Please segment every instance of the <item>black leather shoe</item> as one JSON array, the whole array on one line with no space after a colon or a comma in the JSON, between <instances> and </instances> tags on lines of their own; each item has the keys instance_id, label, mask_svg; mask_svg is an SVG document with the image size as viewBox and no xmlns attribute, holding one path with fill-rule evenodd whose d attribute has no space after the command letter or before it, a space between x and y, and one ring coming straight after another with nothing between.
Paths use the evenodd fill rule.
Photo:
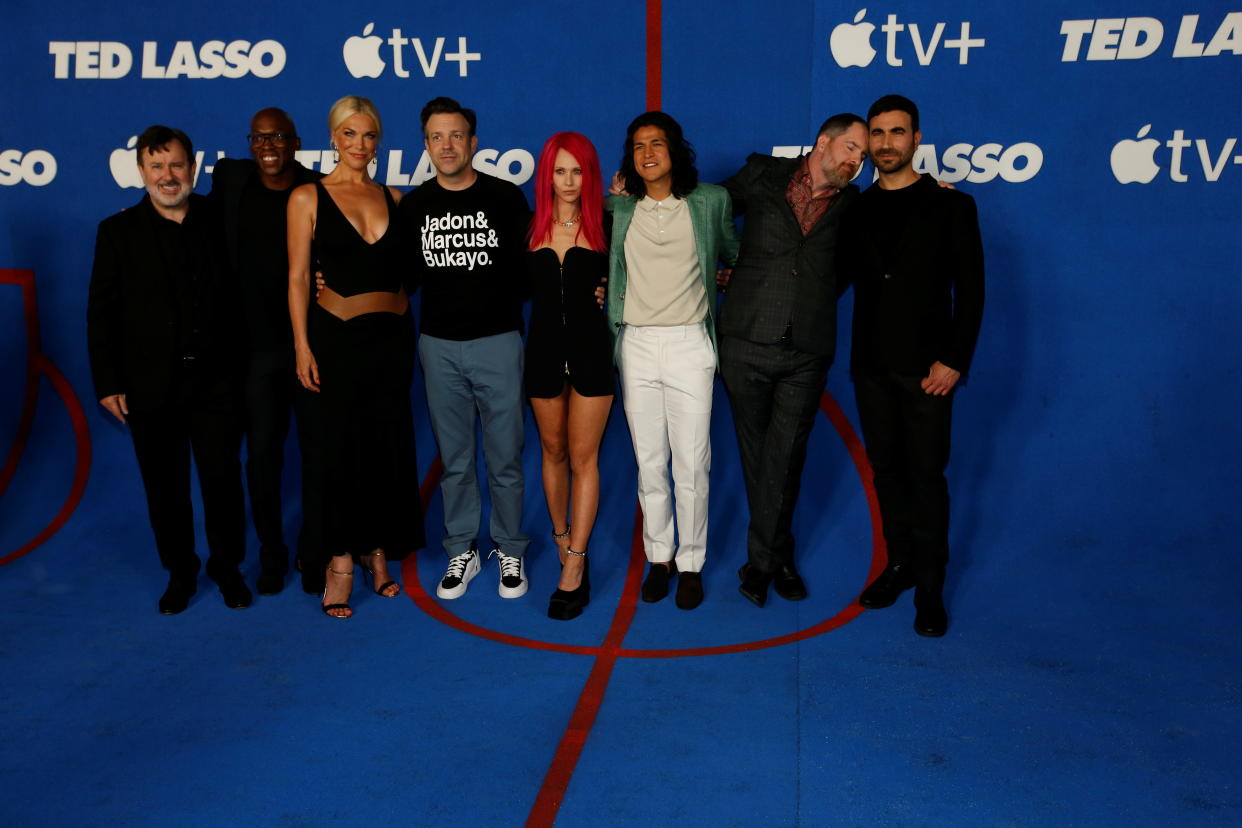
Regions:
<instances>
[{"instance_id":1,"label":"black leather shoe","mask_svg":"<svg viewBox=\"0 0 1242 828\"><path fill-rule=\"evenodd\" d=\"M218 582L218 587L227 608L234 609L241 609L248 608L252 601L252 594L239 574L234 577L229 577Z\"/></svg>"},{"instance_id":2,"label":"black leather shoe","mask_svg":"<svg viewBox=\"0 0 1242 828\"><path fill-rule=\"evenodd\" d=\"M740 567L738 575L743 580L739 587L739 592L758 607L762 608L766 604L768 587L773 577L760 571L749 563Z\"/></svg>"},{"instance_id":3,"label":"black leather shoe","mask_svg":"<svg viewBox=\"0 0 1242 828\"><path fill-rule=\"evenodd\" d=\"M918 635L928 637L939 637L944 636L947 630L948 618L940 592L916 588L914 601L916 609L914 628Z\"/></svg>"},{"instance_id":4,"label":"black leather shoe","mask_svg":"<svg viewBox=\"0 0 1242 828\"><path fill-rule=\"evenodd\" d=\"M684 610L692 610L701 604L704 598L704 594L700 572L680 572L678 576L678 586L675 597L675 602L677 607Z\"/></svg>"},{"instance_id":5,"label":"black leather shoe","mask_svg":"<svg viewBox=\"0 0 1242 828\"><path fill-rule=\"evenodd\" d=\"M667 596L669 589L669 580L676 574L675 563L671 561L666 564L657 563L651 564L648 575L642 586L641 597L644 602L651 603L658 602Z\"/></svg>"},{"instance_id":6,"label":"black leather shoe","mask_svg":"<svg viewBox=\"0 0 1242 828\"><path fill-rule=\"evenodd\" d=\"M906 565L902 564L889 565L873 582L864 589L859 598L859 604L866 608L873 609L885 608L891 606L896 601L900 594L914 586L913 578L908 574Z\"/></svg>"},{"instance_id":7,"label":"black leather shoe","mask_svg":"<svg viewBox=\"0 0 1242 828\"><path fill-rule=\"evenodd\" d=\"M257 590L260 595L275 595L281 592L284 586L286 571L273 569L264 569L261 572L257 581Z\"/></svg>"},{"instance_id":8,"label":"black leather shoe","mask_svg":"<svg viewBox=\"0 0 1242 828\"><path fill-rule=\"evenodd\" d=\"M187 608L190 599L196 592L196 578L190 578L186 579L173 577L170 580L166 590L159 600L158 605L160 613L166 615L178 614Z\"/></svg>"},{"instance_id":9,"label":"black leather shoe","mask_svg":"<svg viewBox=\"0 0 1242 828\"><path fill-rule=\"evenodd\" d=\"M792 562L781 566L772 576L772 588L778 595L787 600L794 601L804 600L807 596L807 591L803 580Z\"/></svg>"}]
</instances>

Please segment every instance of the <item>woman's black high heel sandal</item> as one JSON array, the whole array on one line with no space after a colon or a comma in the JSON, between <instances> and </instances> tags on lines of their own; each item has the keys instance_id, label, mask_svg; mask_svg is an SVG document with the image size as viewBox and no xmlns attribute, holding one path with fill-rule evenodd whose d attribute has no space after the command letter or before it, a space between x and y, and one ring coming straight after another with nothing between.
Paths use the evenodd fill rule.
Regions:
<instances>
[{"instance_id":1,"label":"woman's black high heel sandal","mask_svg":"<svg viewBox=\"0 0 1242 828\"><path fill-rule=\"evenodd\" d=\"M548 610L548 617L557 620L570 620L579 616L589 601L590 590L589 569L589 560L586 552L578 552L568 548L567 554L583 558L583 567L581 580L579 586L573 590L563 590L558 588L550 598Z\"/></svg>"},{"instance_id":2,"label":"woman's black high heel sandal","mask_svg":"<svg viewBox=\"0 0 1242 828\"><path fill-rule=\"evenodd\" d=\"M369 553L360 557L360 561L365 577L375 593L380 597L393 598L399 597L401 592L399 583L390 579L377 587L375 585L378 579L373 568L375 553ZM397 586L398 590L390 595L385 591L391 586ZM385 575L387 575L387 560L385 555Z\"/></svg>"}]
</instances>

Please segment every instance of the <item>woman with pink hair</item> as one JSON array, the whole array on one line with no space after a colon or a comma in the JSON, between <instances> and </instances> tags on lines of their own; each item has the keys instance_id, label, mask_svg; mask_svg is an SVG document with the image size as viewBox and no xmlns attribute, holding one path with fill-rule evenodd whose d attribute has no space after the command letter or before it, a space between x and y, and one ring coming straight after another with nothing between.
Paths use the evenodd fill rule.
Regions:
<instances>
[{"instance_id":1,"label":"woman with pink hair","mask_svg":"<svg viewBox=\"0 0 1242 828\"><path fill-rule=\"evenodd\" d=\"M535 176L535 211L529 234L528 260L533 300L525 363L525 384L541 437L543 486L562 569L557 589L550 598L548 617L565 621L579 616L589 601L589 572L586 555L599 501L598 451L615 392L611 342L606 317L598 305L595 293L608 271L602 180L596 151L585 135L561 131L548 139L541 153Z\"/></svg>"}]
</instances>

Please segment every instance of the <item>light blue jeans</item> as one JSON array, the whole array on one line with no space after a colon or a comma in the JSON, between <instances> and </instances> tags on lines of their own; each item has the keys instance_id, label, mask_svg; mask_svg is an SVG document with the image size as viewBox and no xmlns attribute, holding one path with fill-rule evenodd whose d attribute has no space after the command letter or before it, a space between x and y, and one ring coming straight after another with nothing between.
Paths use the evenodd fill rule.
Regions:
<instances>
[{"instance_id":1,"label":"light blue jeans","mask_svg":"<svg viewBox=\"0 0 1242 828\"><path fill-rule=\"evenodd\" d=\"M517 331L465 341L446 340L422 334L419 340L419 355L423 369L431 423L444 466L441 486L445 526L444 547L449 557L462 553L478 535L481 521L481 497L476 472L476 422L481 419L484 457L487 469L491 504L490 535L493 543L504 555L522 557L530 541L522 529L524 482L521 458L524 443L523 346Z\"/></svg>"}]
</instances>

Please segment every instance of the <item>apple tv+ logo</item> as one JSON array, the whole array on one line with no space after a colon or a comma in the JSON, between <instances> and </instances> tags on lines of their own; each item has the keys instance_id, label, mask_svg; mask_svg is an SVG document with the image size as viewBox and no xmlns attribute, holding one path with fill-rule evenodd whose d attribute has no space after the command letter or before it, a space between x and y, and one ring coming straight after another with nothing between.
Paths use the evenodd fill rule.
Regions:
<instances>
[{"instance_id":1,"label":"apple tv+ logo","mask_svg":"<svg viewBox=\"0 0 1242 828\"><path fill-rule=\"evenodd\" d=\"M435 77L442 60L458 62L458 76L468 77L469 62L482 60L482 53L469 51L466 36L457 37L457 51L444 53L446 37L437 37L429 45L418 37L406 37L400 28L393 28L387 39L373 33L374 25L373 21L365 26L360 36L355 35L348 38L343 45L343 60L350 74L356 78L378 78L389 65L380 54L385 44L390 47L388 54L391 61L393 74L401 79L411 77L411 71L407 68L405 47L410 45L423 76L428 78Z\"/></svg>"},{"instance_id":2,"label":"apple tv+ logo","mask_svg":"<svg viewBox=\"0 0 1242 828\"><path fill-rule=\"evenodd\" d=\"M904 58L898 55L899 34L906 32L919 65L929 66L940 47L957 50L959 65L968 65L970 48L984 48L986 41L982 38L970 38L970 22L960 22L958 38L943 40L946 22L936 22L929 35L915 23L901 23L896 14L889 14L880 29L885 35L885 60L889 66L903 66ZM870 42L876 26L864 21L868 10L864 7L853 17L853 23L842 23L834 27L829 42L831 54L840 67L868 67L877 54Z\"/></svg>"},{"instance_id":3,"label":"apple tv+ logo","mask_svg":"<svg viewBox=\"0 0 1242 828\"><path fill-rule=\"evenodd\" d=\"M1242 165L1242 155L1231 155L1237 144L1237 138L1228 137L1218 151L1213 151L1207 139L1186 139L1184 130L1178 129L1173 131L1171 138L1162 144L1170 150L1168 176L1173 182L1185 183L1191 178L1183 169L1183 151L1194 145L1196 149L1204 181L1215 182L1219 180L1227 164ZM1155 179L1162 169L1154 157L1162 145L1159 139L1148 137L1152 124L1146 124L1137 131L1136 139L1123 139L1115 144L1110 154L1110 164L1113 175L1119 183L1149 183Z\"/></svg>"}]
</instances>

